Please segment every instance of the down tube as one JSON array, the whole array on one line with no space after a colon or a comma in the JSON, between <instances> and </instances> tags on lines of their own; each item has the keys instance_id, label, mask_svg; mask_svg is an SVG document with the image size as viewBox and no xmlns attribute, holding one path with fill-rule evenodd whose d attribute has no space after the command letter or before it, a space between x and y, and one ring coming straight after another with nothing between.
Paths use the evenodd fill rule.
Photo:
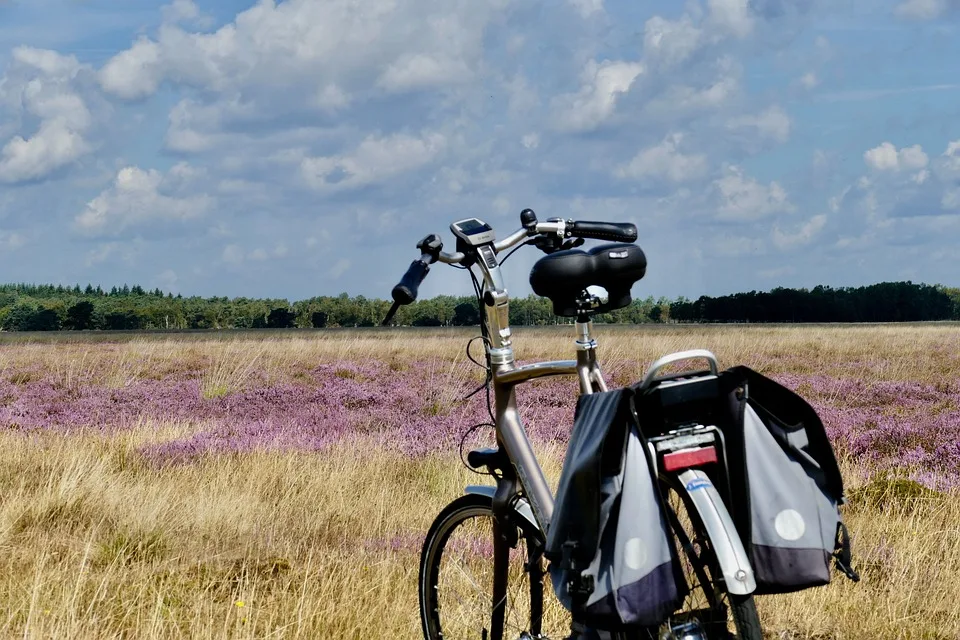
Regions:
<instances>
[{"instance_id":1,"label":"down tube","mask_svg":"<svg viewBox=\"0 0 960 640\"><path fill-rule=\"evenodd\" d=\"M554 499L542 470L537 460L528 437L520 419L516 404L515 384L499 384L495 383L496 404L498 408L497 425L498 437L512 462L541 530L546 533L552 518Z\"/></svg>"}]
</instances>

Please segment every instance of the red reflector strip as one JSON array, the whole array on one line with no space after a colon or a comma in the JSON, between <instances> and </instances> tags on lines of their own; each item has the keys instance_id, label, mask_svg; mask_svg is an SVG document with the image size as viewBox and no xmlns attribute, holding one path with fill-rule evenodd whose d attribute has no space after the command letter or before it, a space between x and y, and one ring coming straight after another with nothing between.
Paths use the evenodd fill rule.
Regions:
<instances>
[{"instance_id":1,"label":"red reflector strip","mask_svg":"<svg viewBox=\"0 0 960 640\"><path fill-rule=\"evenodd\" d=\"M663 455L663 466L665 471L671 471L704 465L710 463L715 463L718 461L717 454L715 447L712 446L708 447L683 450Z\"/></svg>"}]
</instances>

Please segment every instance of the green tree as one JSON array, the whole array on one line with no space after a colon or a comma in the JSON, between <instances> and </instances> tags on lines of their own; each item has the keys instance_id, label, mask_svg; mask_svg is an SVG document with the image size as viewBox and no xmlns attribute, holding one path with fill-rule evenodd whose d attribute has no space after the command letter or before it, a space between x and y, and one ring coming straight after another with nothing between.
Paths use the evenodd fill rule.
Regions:
<instances>
[{"instance_id":1,"label":"green tree","mask_svg":"<svg viewBox=\"0 0 960 640\"><path fill-rule=\"evenodd\" d=\"M267 328L292 328L294 325L295 315L290 309L284 308L274 308L269 313L266 324Z\"/></svg>"},{"instance_id":2,"label":"green tree","mask_svg":"<svg viewBox=\"0 0 960 640\"><path fill-rule=\"evenodd\" d=\"M3 321L3 329L10 331L54 331L60 329L60 318L54 310L45 308L38 305L33 300L25 299L17 302L6 315Z\"/></svg>"},{"instance_id":3,"label":"green tree","mask_svg":"<svg viewBox=\"0 0 960 640\"><path fill-rule=\"evenodd\" d=\"M472 326L480 324L480 314L476 302L461 302L454 307L453 317L451 323L456 326Z\"/></svg>"},{"instance_id":4,"label":"green tree","mask_svg":"<svg viewBox=\"0 0 960 640\"><path fill-rule=\"evenodd\" d=\"M75 330L86 330L92 328L92 324L94 308L93 303L87 300L81 300L68 308L66 314L66 319L63 325L67 328Z\"/></svg>"}]
</instances>

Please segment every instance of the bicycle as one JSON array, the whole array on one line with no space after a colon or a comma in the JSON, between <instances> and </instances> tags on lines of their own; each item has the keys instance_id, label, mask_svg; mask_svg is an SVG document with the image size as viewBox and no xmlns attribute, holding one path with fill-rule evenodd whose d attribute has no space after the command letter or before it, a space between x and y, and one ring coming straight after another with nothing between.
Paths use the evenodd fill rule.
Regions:
<instances>
[{"instance_id":1,"label":"bicycle","mask_svg":"<svg viewBox=\"0 0 960 640\"><path fill-rule=\"evenodd\" d=\"M413 262L392 293L394 303L382 324L388 325L399 307L414 302L431 263L440 262L468 270L481 308L481 336L485 345L488 403L491 385L494 395L496 447L469 451L465 462L472 470L485 470L495 479L495 486L470 486L438 515L427 534L421 553L418 588L422 629L426 640L445 638L528 639L602 637L567 615L544 610L545 538L553 514L554 498L518 414L516 386L545 376L576 375L583 395L607 390L592 333L591 316L630 304L630 287L645 274L646 260L636 242L637 228L631 224L553 219L539 221L531 209L521 212L521 228L498 242L491 226L475 218L455 222L449 227L457 239L456 253L445 253L439 235L428 235L416 245L422 256ZM696 466L722 449L722 435L715 426L690 424L657 435L648 442L658 457L661 489L691 595L663 627L605 636L613 638L736 638L759 640L762 636L753 597L753 578L748 559L730 517L710 478ZM534 291L552 300L556 315L576 317L576 360L515 365L509 322L509 300L499 266L523 245L533 245L545 253L530 274ZM706 350L673 353L653 363L638 388L675 385L715 378L718 370L716 358ZM707 359L709 371L656 376L665 366L692 358ZM586 251L577 249L587 238L618 242ZM471 572L492 569L487 578L472 577ZM500 261L497 255L514 248Z\"/></svg>"}]
</instances>

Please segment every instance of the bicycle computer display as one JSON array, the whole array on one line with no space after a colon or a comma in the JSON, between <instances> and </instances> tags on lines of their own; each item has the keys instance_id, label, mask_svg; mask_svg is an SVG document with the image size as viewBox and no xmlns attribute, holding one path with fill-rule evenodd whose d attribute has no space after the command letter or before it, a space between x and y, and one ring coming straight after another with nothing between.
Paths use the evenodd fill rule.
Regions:
<instances>
[{"instance_id":1,"label":"bicycle computer display","mask_svg":"<svg viewBox=\"0 0 960 640\"><path fill-rule=\"evenodd\" d=\"M495 235L491 226L484 222L476 218L468 218L451 224L450 228L453 234L471 246L477 246L494 241Z\"/></svg>"}]
</instances>

